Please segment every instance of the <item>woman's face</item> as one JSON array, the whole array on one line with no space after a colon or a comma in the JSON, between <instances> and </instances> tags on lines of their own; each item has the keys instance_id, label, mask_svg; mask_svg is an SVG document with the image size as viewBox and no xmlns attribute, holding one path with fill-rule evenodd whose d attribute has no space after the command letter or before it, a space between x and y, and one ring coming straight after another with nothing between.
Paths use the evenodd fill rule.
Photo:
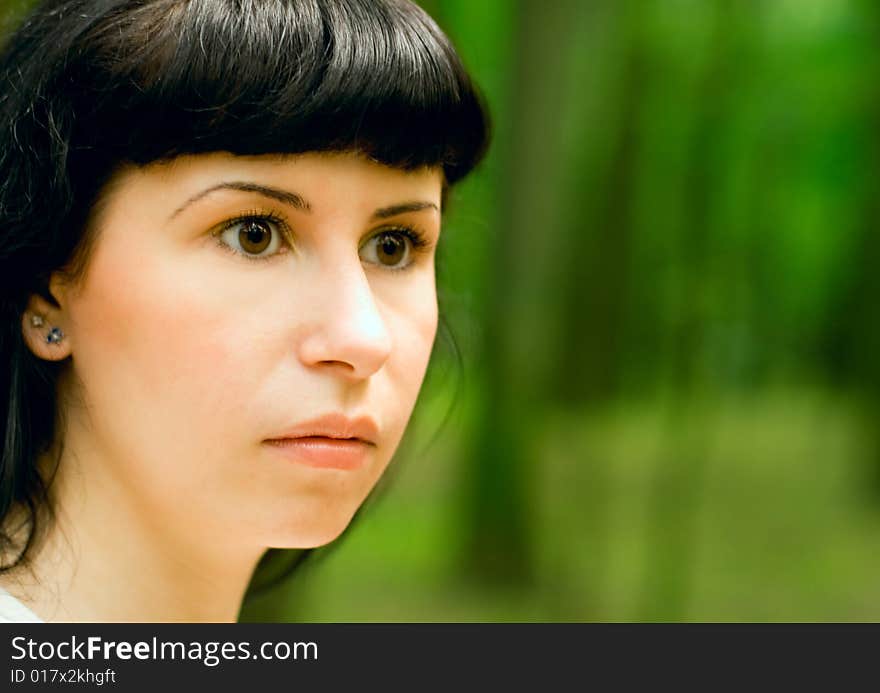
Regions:
<instances>
[{"instance_id":1,"label":"woman's face","mask_svg":"<svg viewBox=\"0 0 880 693\"><path fill-rule=\"evenodd\" d=\"M241 157L211 153L124 171L113 180L93 226L95 239L84 276L62 292L60 317L72 358L66 447L72 446L90 494L107 493L119 507L232 544L289 547L315 547L338 537L385 469L404 432L424 376L437 326L434 253L440 232L441 174L436 168L404 173L353 154L309 154L292 157Z\"/></svg>"}]
</instances>

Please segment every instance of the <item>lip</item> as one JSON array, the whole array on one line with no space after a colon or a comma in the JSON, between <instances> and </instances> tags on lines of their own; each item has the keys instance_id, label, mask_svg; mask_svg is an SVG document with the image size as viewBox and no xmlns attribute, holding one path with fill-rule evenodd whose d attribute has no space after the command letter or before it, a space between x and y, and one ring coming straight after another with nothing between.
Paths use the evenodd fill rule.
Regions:
<instances>
[{"instance_id":1,"label":"lip","mask_svg":"<svg viewBox=\"0 0 880 693\"><path fill-rule=\"evenodd\" d=\"M338 413L334 413L296 424L280 433L263 441L264 445L275 450L292 461L315 467L348 470L356 469L365 464L370 451L375 447L379 432L378 427L374 420L366 416L350 418Z\"/></svg>"}]
</instances>

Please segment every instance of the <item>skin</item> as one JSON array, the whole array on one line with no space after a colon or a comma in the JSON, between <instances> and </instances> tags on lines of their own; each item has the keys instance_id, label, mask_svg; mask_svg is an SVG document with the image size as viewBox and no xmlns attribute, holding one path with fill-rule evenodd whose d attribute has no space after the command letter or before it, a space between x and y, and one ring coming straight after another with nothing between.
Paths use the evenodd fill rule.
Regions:
<instances>
[{"instance_id":1,"label":"skin","mask_svg":"<svg viewBox=\"0 0 880 693\"><path fill-rule=\"evenodd\" d=\"M401 440L423 380L438 325L433 251L439 239L442 174L437 168L407 172L380 165L356 154L309 154L292 157L236 157L226 154L199 155L122 171L112 180L91 230L95 238L84 273L73 282L58 272L49 284L58 307L34 296L21 325L31 350L43 359L71 359L58 396L65 427L63 453L52 492L60 514L33 564L39 583L6 585L44 619L70 621L158 620L234 621L255 565L267 547L307 548L328 543L341 533L382 474ZM372 417L380 431L364 465L352 470L314 468L281 456L263 444L290 426L330 412ZM283 241L268 259L248 260L236 244L241 226L222 233L228 220L251 213L273 214L290 229L292 248ZM379 231L404 226L418 228L428 244L412 251L399 270L371 237ZM310 208L309 212L258 192L212 188L232 181L297 193ZM375 210L413 202L425 207L375 221ZM66 336L59 345L45 343L49 327L58 325ZM34 327L28 318L33 312L46 318L44 326Z\"/></svg>"}]
</instances>

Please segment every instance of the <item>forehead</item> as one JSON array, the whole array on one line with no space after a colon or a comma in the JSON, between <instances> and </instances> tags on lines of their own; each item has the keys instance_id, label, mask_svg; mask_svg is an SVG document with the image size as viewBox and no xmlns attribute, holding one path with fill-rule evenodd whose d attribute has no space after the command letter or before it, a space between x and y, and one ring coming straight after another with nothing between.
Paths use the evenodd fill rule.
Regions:
<instances>
[{"instance_id":1,"label":"forehead","mask_svg":"<svg viewBox=\"0 0 880 693\"><path fill-rule=\"evenodd\" d=\"M311 153L292 155L237 156L226 153L212 153L179 157L169 162L156 163L141 167L131 166L118 172L106 189L105 205L123 204L132 197L154 198L159 205L172 206L197 196L204 191L225 183L248 183L273 186L297 195L305 200L315 214L330 213L343 208L353 211L371 212L377 207L398 202L403 198L424 199L440 206L443 184L443 169L425 167L410 171L386 166L354 153Z\"/></svg>"}]
</instances>

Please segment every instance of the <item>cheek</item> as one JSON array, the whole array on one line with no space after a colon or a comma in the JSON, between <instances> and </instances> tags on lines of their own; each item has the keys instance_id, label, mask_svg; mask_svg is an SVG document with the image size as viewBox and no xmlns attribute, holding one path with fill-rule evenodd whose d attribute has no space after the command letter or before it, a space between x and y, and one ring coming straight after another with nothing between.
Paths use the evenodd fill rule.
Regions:
<instances>
[{"instance_id":1,"label":"cheek","mask_svg":"<svg viewBox=\"0 0 880 693\"><path fill-rule=\"evenodd\" d=\"M414 405L425 374L437 331L438 311L433 276L426 279L418 290L405 293L403 297L396 300L391 313L390 325L394 346L394 354L387 364L388 380L395 389L396 400L404 411L398 412L404 425Z\"/></svg>"},{"instance_id":2,"label":"cheek","mask_svg":"<svg viewBox=\"0 0 880 693\"><path fill-rule=\"evenodd\" d=\"M407 336L403 340L412 342L412 351L407 355L412 361L411 366L414 373L418 373L418 385L420 385L425 373L436 336L438 321L438 309L435 295L432 291L430 299L420 303L418 309L414 307L413 316L404 327Z\"/></svg>"},{"instance_id":3,"label":"cheek","mask_svg":"<svg viewBox=\"0 0 880 693\"><path fill-rule=\"evenodd\" d=\"M116 437L127 437L149 456L167 458L206 451L193 449L197 444L205 448L218 439L212 432L237 421L228 413L239 407L261 361L257 352L261 341L252 339L251 319L246 312L237 310L209 272L198 273L198 265L184 268L173 262L151 262L146 252L134 272L121 270L131 265L120 261L111 247L95 257L82 295L72 303L74 367L93 411L106 417L105 425ZM160 440L166 448L163 455L157 448Z\"/></svg>"}]
</instances>

